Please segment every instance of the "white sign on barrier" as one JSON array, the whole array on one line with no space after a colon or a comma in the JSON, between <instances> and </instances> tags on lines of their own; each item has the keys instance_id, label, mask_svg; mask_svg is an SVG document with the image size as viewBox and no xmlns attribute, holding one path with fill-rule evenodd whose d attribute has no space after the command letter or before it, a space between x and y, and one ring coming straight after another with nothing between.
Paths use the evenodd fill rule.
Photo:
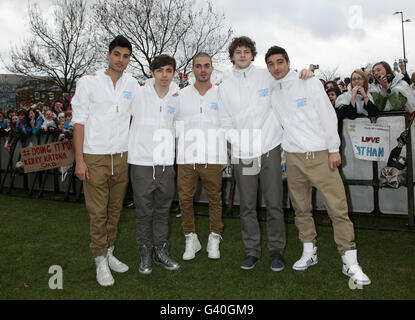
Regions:
<instances>
[{"instance_id":1,"label":"white sign on barrier","mask_svg":"<svg viewBox=\"0 0 415 320\"><path fill-rule=\"evenodd\" d=\"M363 124L365 123L351 123L347 129L350 138L353 146L354 154L355 158L363 160L376 161L387 161L390 153L390 144L389 140L390 134L390 126L371 123Z\"/></svg>"}]
</instances>

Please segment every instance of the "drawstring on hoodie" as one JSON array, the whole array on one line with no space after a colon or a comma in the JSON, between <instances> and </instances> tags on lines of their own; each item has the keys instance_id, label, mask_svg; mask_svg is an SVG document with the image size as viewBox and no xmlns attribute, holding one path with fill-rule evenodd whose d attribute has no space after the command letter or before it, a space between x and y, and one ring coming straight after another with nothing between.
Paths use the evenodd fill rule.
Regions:
<instances>
[{"instance_id":1,"label":"drawstring on hoodie","mask_svg":"<svg viewBox=\"0 0 415 320\"><path fill-rule=\"evenodd\" d=\"M307 161L310 157L311 155L312 157L313 161L315 157L314 152L307 152L306 155L306 159Z\"/></svg>"},{"instance_id":2,"label":"drawstring on hoodie","mask_svg":"<svg viewBox=\"0 0 415 320\"><path fill-rule=\"evenodd\" d=\"M112 174L111 174L113 177L114 173L114 160L113 158L114 154L110 154L111 158L111 168ZM123 158L123 152L121 152L121 158Z\"/></svg>"},{"instance_id":3,"label":"drawstring on hoodie","mask_svg":"<svg viewBox=\"0 0 415 320\"><path fill-rule=\"evenodd\" d=\"M112 176L114 175L114 167L113 154L111 154L111 162Z\"/></svg>"},{"instance_id":4,"label":"drawstring on hoodie","mask_svg":"<svg viewBox=\"0 0 415 320\"><path fill-rule=\"evenodd\" d=\"M156 173L156 168L153 164L152 169L153 167L153 180L156 180L156 175L155 177ZM166 166L164 164L163 166L163 172L165 172L165 170Z\"/></svg>"}]
</instances>

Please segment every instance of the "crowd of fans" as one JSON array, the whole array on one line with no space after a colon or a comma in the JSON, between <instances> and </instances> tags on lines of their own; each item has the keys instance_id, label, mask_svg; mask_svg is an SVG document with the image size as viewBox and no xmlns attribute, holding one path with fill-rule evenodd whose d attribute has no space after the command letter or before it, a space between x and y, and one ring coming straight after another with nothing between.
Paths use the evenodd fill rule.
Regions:
<instances>
[{"instance_id":1,"label":"crowd of fans","mask_svg":"<svg viewBox=\"0 0 415 320\"><path fill-rule=\"evenodd\" d=\"M340 123L343 119L354 119L359 115L363 115L372 118L378 116L380 112L395 111L406 111L411 112L415 110L415 71L410 78L407 72L405 63L401 59L399 62L399 71L393 71L389 64L384 61L379 62L373 65L369 65L365 68L357 69L352 72L351 76L342 80L338 79L326 82L320 79L334 108Z\"/></svg>"},{"instance_id":2,"label":"crowd of fans","mask_svg":"<svg viewBox=\"0 0 415 320\"><path fill-rule=\"evenodd\" d=\"M10 108L6 113L0 110L0 136L7 137L4 147L7 151L11 152L11 147L16 144L19 138L30 138L33 136L39 137L43 134L52 135L55 141L62 141L72 138L73 127L72 122L72 112L70 104L63 104L61 100L56 100L49 106L39 102L30 106L20 105L16 109Z\"/></svg>"}]
</instances>

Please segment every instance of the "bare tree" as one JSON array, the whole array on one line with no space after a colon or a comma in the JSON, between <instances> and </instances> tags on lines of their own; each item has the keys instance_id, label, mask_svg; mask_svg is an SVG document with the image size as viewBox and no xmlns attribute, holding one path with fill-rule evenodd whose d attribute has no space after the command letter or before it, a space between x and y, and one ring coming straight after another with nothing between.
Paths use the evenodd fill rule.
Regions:
<instances>
[{"instance_id":1,"label":"bare tree","mask_svg":"<svg viewBox=\"0 0 415 320\"><path fill-rule=\"evenodd\" d=\"M320 78L327 82L327 81L331 81L338 77L338 72L339 66L337 66L331 69L326 69L320 70L318 71L319 77Z\"/></svg>"},{"instance_id":2,"label":"bare tree","mask_svg":"<svg viewBox=\"0 0 415 320\"><path fill-rule=\"evenodd\" d=\"M8 71L19 74L28 76L35 79L43 77L50 77L63 92L71 93L77 79L89 72L94 67L98 52L96 42L88 14L87 0L56 0L53 15L47 18L43 16L37 3L29 3L28 15L31 37L22 44L11 49L10 58L10 63L5 65Z\"/></svg>"},{"instance_id":3,"label":"bare tree","mask_svg":"<svg viewBox=\"0 0 415 320\"><path fill-rule=\"evenodd\" d=\"M215 12L210 1L205 2L199 9L192 0L97 0L94 6L95 18L98 28L102 33L101 43L107 43L110 39L119 34L126 36L131 42L133 46L132 65L142 77L150 78L149 66L153 58L159 54L166 53L174 56L177 62L177 68L186 73L191 69L191 62L196 53L203 51L217 58L233 33L231 29L224 30L224 15Z\"/></svg>"}]
</instances>

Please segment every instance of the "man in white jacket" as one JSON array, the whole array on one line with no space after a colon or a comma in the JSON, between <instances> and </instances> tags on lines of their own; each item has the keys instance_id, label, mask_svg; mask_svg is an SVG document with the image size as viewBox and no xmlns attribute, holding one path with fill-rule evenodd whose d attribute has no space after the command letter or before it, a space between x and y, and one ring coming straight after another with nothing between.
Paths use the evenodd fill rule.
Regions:
<instances>
[{"instance_id":1,"label":"man in white jacket","mask_svg":"<svg viewBox=\"0 0 415 320\"><path fill-rule=\"evenodd\" d=\"M265 68L253 67L252 62L257 54L254 41L247 37L238 37L233 40L229 47L229 57L234 65L233 70L219 87L219 118L222 126L226 132L227 139L231 143L233 170L239 192L240 204L240 217L242 236L246 256L241 265L242 270L249 270L255 267L261 255L260 231L256 209L257 203L258 188L261 187L267 209L267 229L268 247L272 260L271 271L282 271L285 265L283 254L286 243L284 213L282 207L282 199L283 191L281 169L281 153L282 131L275 116L271 111L270 88L273 79ZM314 74L310 71L305 76L309 77Z\"/></svg>"},{"instance_id":2,"label":"man in white jacket","mask_svg":"<svg viewBox=\"0 0 415 320\"><path fill-rule=\"evenodd\" d=\"M137 81L130 75L124 72L129 63L132 49L130 42L122 36L118 36L109 44L109 50L107 54L108 66L107 70L101 70L92 75L82 77L77 83L75 95L72 101L74 130L73 138L76 158L76 165L75 174L83 182L86 206L90 216L90 230L91 242L90 247L95 258L97 277L98 283L103 286L109 286L114 284L114 279L110 271L123 272L128 271L128 266L116 259L113 254L119 218L128 181L127 147L128 143L128 131L131 112L131 102L138 85Z\"/></svg>"},{"instance_id":3,"label":"man in white jacket","mask_svg":"<svg viewBox=\"0 0 415 320\"><path fill-rule=\"evenodd\" d=\"M292 267L296 270L304 270L317 263L316 231L312 213L312 186L316 187L322 194L325 200L328 214L333 223L334 238L343 262L342 272L353 279L357 284L364 285L370 284L370 280L363 272L357 261L357 255L353 225L349 218L347 202L343 183L337 168L341 163L341 157L339 152L340 140L337 130L337 118L334 110L319 80L315 79L300 81L296 72L290 70L290 61L287 52L282 48L275 46L269 49L265 58L269 72L276 79L272 87L272 102L273 110L283 129L283 137L282 146L286 153L288 189L295 212L295 222L299 232L299 237L303 245L303 253L301 257Z\"/></svg>"},{"instance_id":4,"label":"man in white jacket","mask_svg":"<svg viewBox=\"0 0 415 320\"><path fill-rule=\"evenodd\" d=\"M201 250L201 245L196 232L194 217L193 201L198 186L199 176L208 198L209 206L210 232L206 249L210 259L220 259L219 245L223 228L222 217L222 199L221 195L222 179L222 165L227 163L227 147L223 132L220 128L218 112L218 86L211 84L211 75L213 71L212 59L207 53L199 53L194 57L192 70L196 80L194 84L188 86L179 92L179 106L176 121L177 139L178 191L182 216L182 226L186 240L185 251L183 255L183 260L193 260L197 252Z\"/></svg>"},{"instance_id":5,"label":"man in white jacket","mask_svg":"<svg viewBox=\"0 0 415 320\"><path fill-rule=\"evenodd\" d=\"M168 250L168 218L175 191L175 172L173 167L175 155L175 139L174 120L177 109L172 102L173 96L180 89L172 80L176 71L176 62L174 58L167 55L159 55L153 59L150 68L153 78L148 80L144 86L138 90L132 105L133 113L128 146L128 161L131 165L130 175L137 215L137 229L136 239L140 253L140 259L139 273L144 274L152 274L152 253L155 252L155 262L168 270L179 270L179 264L170 257Z\"/></svg>"}]
</instances>

